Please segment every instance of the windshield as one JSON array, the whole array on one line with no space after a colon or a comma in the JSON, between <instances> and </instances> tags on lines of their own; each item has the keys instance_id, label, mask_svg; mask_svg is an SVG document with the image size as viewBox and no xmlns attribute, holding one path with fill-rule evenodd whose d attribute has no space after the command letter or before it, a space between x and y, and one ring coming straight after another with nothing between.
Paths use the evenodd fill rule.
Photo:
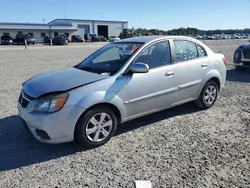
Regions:
<instances>
[{"instance_id":1,"label":"windshield","mask_svg":"<svg viewBox=\"0 0 250 188\"><path fill-rule=\"evenodd\" d=\"M76 68L87 71L100 74L107 75L112 75L116 73L126 62L143 44L144 43L131 43L126 42L122 43L110 43L94 53L83 61L74 67Z\"/></svg>"}]
</instances>

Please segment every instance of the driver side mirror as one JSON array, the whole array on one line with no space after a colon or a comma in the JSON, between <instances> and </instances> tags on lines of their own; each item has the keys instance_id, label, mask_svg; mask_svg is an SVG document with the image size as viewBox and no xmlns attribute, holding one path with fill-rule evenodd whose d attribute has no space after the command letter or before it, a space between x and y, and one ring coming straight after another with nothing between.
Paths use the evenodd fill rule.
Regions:
<instances>
[{"instance_id":1,"label":"driver side mirror","mask_svg":"<svg viewBox=\"0 0 250 188\"><path fill-rule=\"evenodd\" d=\"M147 64L138 62L139 63L136 63L132 64L131 68L130 69L131 72L136 73L145 73L149 72L149 66Z\"/></svg>"}]
</instances>

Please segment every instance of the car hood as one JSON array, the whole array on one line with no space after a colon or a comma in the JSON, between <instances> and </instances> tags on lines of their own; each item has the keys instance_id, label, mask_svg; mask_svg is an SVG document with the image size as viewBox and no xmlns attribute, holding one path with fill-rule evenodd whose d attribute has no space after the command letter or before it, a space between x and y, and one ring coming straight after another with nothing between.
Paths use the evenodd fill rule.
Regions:
<instances>
[{"instance_id":1,"label":"car hood","mask_svg":"<svg viewBox=\"0 0 250 188\"><path fill-rule=\"evenodd\" d=\"M66 69L62 69L41 74L37 76L31 78L24 82L22 85L25 93L31 97L36 98L49 93L60 92L64 92L78 87L98 81L107 78L108 76L101 75L84 71L74 68L64 68Z\"/></svg>"},{"instance_id":2,"label":"car hood","mask_svg":"<svg viewBox=\"0 0 250 188\"><path fill-rule=\"evenodd\" d=\"M250 43L246 44L244 44L239 46L240 49L250 49Z\"/></svg>"}]
</instances>

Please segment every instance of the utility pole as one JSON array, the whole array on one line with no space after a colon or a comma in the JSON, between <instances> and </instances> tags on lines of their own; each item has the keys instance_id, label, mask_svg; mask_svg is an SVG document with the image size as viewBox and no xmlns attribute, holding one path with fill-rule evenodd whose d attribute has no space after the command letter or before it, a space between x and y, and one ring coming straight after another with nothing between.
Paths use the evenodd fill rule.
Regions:
<instances>
[{"instance_id":1,"label":"utility pole","mask_svg":"<svg viewBox=\"0 0 250 188\"><path fill-rule=\"evenodd\" d=\"M64 17L66 20L66 9L64 9Z\"/></svg>"}]
</instances>

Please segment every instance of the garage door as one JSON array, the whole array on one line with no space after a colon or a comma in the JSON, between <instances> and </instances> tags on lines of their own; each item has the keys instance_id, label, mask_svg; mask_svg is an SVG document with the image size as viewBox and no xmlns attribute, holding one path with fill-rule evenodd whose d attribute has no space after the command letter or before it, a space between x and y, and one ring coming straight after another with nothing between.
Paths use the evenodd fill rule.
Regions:
<instances>
[{"instance_id":1,"label":"garage door","mask_svg":"<svg viewBox=\"0 0 250 188\"><path fill-rule=\"evenodd\" d=\"M78 25L78 35L79 35L83 38L84 38L84 34L86 33L90 33L90 25Z\"/></svg>"}]
</instances>

